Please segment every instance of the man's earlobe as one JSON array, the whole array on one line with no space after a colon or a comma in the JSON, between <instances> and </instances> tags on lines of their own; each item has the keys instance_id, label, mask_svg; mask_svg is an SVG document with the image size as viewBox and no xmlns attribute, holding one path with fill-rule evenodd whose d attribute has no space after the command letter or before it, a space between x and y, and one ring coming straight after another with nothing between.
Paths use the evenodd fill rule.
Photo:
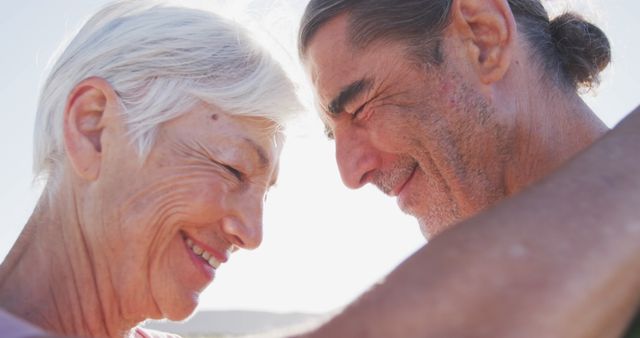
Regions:
<instances>
[{"instance_id":1,"label":"man's earlobe","mask_svg":"<svg viewBox=\"0 0 640 338\"><path fill-rule=\"evenodd\" d=\"M461 34L481 81L487 85L498 81L504 77L511 63L512 53L514 46L514 38L516 31L516 23L507 0L454 0L451 11L453 28Z\"/></svg>"},{"instance_id":2,"label":"man's earlobe","mask_svg":"<svg viewBox=\"0 0 640 338\"><path fill-rule=\"evenodd\" d=\"M96 180L100 172L102 156L102 138L104 126L105 111L110 105L109 101L113 99L115 94L109 83L100 78L93 77L84 80L74 87L68 97L64 113L63 129L65 150L68 159L77 175L87 180Z\"/></svg>"}]
</instances>

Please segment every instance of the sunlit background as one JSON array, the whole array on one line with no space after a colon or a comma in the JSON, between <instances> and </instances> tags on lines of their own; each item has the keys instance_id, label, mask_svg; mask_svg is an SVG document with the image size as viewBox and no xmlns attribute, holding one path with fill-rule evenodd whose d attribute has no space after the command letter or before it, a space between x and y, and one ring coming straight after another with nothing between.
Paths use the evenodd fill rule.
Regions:
<instances>
[{"instance_id":1,"label":"sunlit background","mask_svg":"<svg viewBox=\"0 0 640 338\"><path fill-rule=\"evenodd\" d=\"M351 192L342 186L333 157L333 144L324 139L321 126L312 111L308 116L293 126L282 159L279 184L270 194L265 213L264 242L258 250L236 253L219 271L214 282L201 297L201 309L238 309L280 312L305 312L320 313L337 309L350 301L383 276L408 255L424 243L414 220L400 213L393 200L370 188ZM4 258L24 225L39 195L40 187L32 184L31 167L32 129L39 90L44 80L50 59L63 41L71 36L88 17L108 1L101 0L24 0L18 1L0 0L0 150L0 259ZM610 37L614 55L613 66L603 74L603 82L596 92L584 95L587 102L608 125L612 126L640 102L640 24L636 17L640 10L640 3L634 0L575 1L572 6L600 25ZM261 33L260 40L274 47L293 77L299 77L301 73L294 49L297 24L307 0L239 0L217 1L191 1L198 6L207 6L250 26ZM550 6L557 10L566 8L564 1L549 1ZM305 101L311 101L302 79L298 79Z\"/></svg>"}]
</instances>

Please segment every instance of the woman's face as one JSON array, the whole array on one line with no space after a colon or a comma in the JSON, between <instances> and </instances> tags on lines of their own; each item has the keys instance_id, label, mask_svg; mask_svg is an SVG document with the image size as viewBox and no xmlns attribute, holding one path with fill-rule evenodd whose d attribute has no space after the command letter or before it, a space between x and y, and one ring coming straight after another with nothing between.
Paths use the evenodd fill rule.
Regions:
<instances>
[{"instance_id":1,"label":"woman's face","mask_svg":"<svg viewBox=\"0 0 640 338\"><path fill-rule=\"evenodd\" d=\"M102 165L100 175L84 204L88 237L99 280L113 287L120 311L124 317L167 318L179 321L191 314L197 305L199 294L213 279L218 267L226 262L231 252L238 248L254 249L261 243L263 204L267 191L275 183L281 146L274 132L273 123L265 119L231 116L213 107L201 107L161 126L156 137L156 141L146 161L141 163L134 148L125 137L104 138Z\"/></svg>"}]
</instances>

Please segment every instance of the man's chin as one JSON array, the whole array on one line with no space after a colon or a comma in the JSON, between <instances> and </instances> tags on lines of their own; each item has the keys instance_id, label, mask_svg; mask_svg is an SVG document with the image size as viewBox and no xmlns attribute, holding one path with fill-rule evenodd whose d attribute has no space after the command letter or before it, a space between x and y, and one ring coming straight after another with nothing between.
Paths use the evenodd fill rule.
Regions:
<instances>
[{"instance_id":1,"label":"man's chin","mask_svg":"<svg viewBox=\"0 0 640 338\"><path fill-rule=\"evenodd\" d=\"M438 227L434 225L433 221L428 220L424 218L418 217L418 221L420 230L425 239L428 241L434 238L438 233L437 229Z\"/></svg>"},{"instance_id":2,"label":"man's chin","mask_svg":"<svg viewBox=\"0 0 640 338\"><path fill-rule=\"evenodd\" d=\"M422 217L416 216L419 224L420 230L424 237L428 241L433 239L449 228L457 224L460 220L452 217L447 219L442 218L426 217Z\"/></svg>"},{"instance_id":3,"label":"man's chin","mask_svg":"<svg viewBox=\"0 0 640 338\"><path fill-rule=\"evenodd\" d=\"M420 230L424 238L428 241L430 240L432 236L429 230L428 224L423 220L419 218L418 221Z\"/></svg>"}]
</instances>

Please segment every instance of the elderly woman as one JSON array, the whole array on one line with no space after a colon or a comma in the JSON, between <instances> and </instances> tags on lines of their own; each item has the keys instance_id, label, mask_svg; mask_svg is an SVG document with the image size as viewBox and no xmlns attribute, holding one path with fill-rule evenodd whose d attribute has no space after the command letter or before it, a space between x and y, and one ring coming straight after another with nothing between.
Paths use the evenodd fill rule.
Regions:
<instances>
[{"instance_id":1,"label":"elderly woman","mask_svg":"<svg viewBox=\"0 0 640 338\"><path fill-rule=\"evenodd\" d=\"M4 337L44 333L96 337L151 336L135 325L148 318L182 320L195 310L199 295L236 248L252 249L260 245L264 195L277 178L283 123L300 109L292 85L279 65L250 39L245 30L209 12L140 2L119 2L103 9L88 21L59 58L42 90L35 128L35 173L46 177L46 187L31 217L0 269L0 325Z\"/></svg>"}]
</instances>

